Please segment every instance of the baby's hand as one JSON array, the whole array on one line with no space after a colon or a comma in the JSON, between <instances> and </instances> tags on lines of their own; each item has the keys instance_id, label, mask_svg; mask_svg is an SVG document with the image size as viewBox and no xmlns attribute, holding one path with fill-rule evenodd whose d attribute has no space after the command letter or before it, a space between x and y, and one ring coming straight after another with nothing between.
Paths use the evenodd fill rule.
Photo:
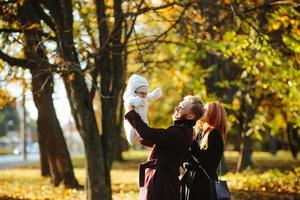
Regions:
<instances>
[{"instance_id":1,"label":"baby's hand","mask_svg":"<svg viewBox=\"0 0 300 200\"><path fill-rule=\"evenodd\" d=\"M160 88L157 88L152 91L152 92L147 95L147 97L148 101L152 101L160 98L162 94L162 92Z\"/></svg>"},{"instance_id":2,"label":"baby's hand","mask_svg":"<svg viewBox=\"0 0 300 200\"><path fill-rule=\"evenodd\" d=\"M162 94L162 90L159 88L155 88L152 93L153 97L156 98L160 98Z\"/></svg>"}]
</instances>

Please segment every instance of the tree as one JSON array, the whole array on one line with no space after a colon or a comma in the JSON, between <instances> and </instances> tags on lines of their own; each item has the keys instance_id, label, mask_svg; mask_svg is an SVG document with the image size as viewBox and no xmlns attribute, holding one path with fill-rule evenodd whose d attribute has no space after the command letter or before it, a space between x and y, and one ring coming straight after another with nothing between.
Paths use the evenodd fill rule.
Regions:
<instances>
[{"instance_id":1,"label":"tree","mask_svg":"<svg viewBox=\"0 0 300 200\"><path fill-rule=\"evenodd\" d=\"M287 35L287 41L273 47L270 40L272 31L267 25L272 24L270 15L280 16L284 13L276 13L283 8L287 11L295 10L294 4L278 2L228 1L164 1L159 3L150 1L111 1L95 0L94 2L62 0L47 1L43 0L36 1L26 0L33 3L39 20L40 28L37 34L44 39L39 41L44 48L45 55L33 54L30 61L52 73L58 73L63 78L71 108L78 130L84 142L87 165L87 199L97 199L101 196L105 199L111 199L110 172L115 152L115 143L120 127L121 105L121 99L127 63L132 64L136 63L138 71L152 78L154 72L159 73L153 83L162 82L166 88L165 94L170 96L176 92L174 98L168 99L164 109L166 113L170 113L172 105L179 98L186 94L200 93L206 100L212 97L226 99L226 105L230 115L231 123L236 125L240 134L243 147L241 154L251 159L251 146L249 142L257 131L257 125L254 121L259 113L263 111L263 103L273 98L289 99L284 92L290 92L295 95L294 91L281 85L285 89L282 93L273 90L271 86L278 84L283 77L277 74L275 81L269 81L267 77L274 73L280 64L286 63L285 68L290 69L297 66L297 51L289 54L281 48L283 43L285 48L290 50L297 42L289 40L296 30L295 26L290 22L292 29L283 29L283 35ZM101 108L101 127L97 127L92 101L97 90L100 96L99 104ZM8 51L4 48L4 52L0 53L1 58L7 62L11 60L15 61L15 65L28 65L28 61L21 56L14 58L7 56ZM288 79L294 85L293 90L299 87L289 74ZM163 70L157 69L156 64L167 67ZM266 18L262 11L268 11ZM245 157L241 157L241 163L245 161ZM249 163L245 162L242 167L246 167ZM169 80L173 81L175 85L171 85ZM15 28L18 24L10 24ZM19 5L25 3L20 0ZM233 69L237 72L232 74ZM159 79L164 76L164 80Z\"/></svg>"},{"instance_id":2,"label":"tree","mask_svg":"<svg viewBox=\"0 0 300 200\"><path fill-rule=\"evenodd\" d=\"M193 74L201 73L207 87L206 92L197 91L206 98L221 99L226 105L230 120L241 140L239 165L237 167L238 171L252 165L251 156L253 139L261 137L259 132L263 132L263 124L257 124L256 120L265 110L266 102L281 101L286 98L293 104L292 108L284 104L284 109L293 110L296 114L295 103L288 95L296 96L295 89L299 87L297 83L299 76L298 67L299 69L299 44L298 23L299 19L298 4L294 2L270 1L206 1L204 2L193 2L183 15L180 22L176 26L176 32L172 30L166 40L162 40L155 50L146 49L141 53L148 68L158 63L168 70L174 70L170 74L178 78L178 82L181 87L179 91L185 93L192 93L202 86L198 86L201 80L197 83L186 80L186 76L196 78ZM169 12L153 19L170 19ZM176 72L181 64L181 73L179 77ZM285 71L293 71L293 74L285 75ZM160 23L169 24L167 20L161 20ZM282 89L282 91L275 91L274 87ZM158 62L156 57L165 58ZM199 71L195 70L194 66L199 66ZM144 56L148 52L153 55ZM175 4L181 7L181 3Z\"/></svg>"},{"instance_id":3,"label":"tree","mask_svg":"<svg viewBox=\"0 0 300 200\"><path fill-rule=\"evenodd\" d=\"M53 92L53 75L44 71L42 66L41 66L33 62L31 64L30 70L32 77L32 91L35 104L38 110L38 120L37 118L39 140L41 152L42 175L46 173L44 166L48 164L42 160L46 157L49 163L52 179L55 186L57 186L62 181L66 187L76 188L80 187L74 175L72 163L70 157L64 137L54 109L52 94ZM26 1L19 7L18 14L23 29L26 43L25 50L25 55L28 60L34 60L35 54L44 59L48 59L45 55L43 45L41 45L42 38L35 34L29 33L25 30L28 29L33 32L39 32L39 19L34 8L34 4ZM30 11L31 15L26 14ZM37 25L37 28L33 27ZM51 126L51 129L47 128Z\"/></svg>"},{"instance_id":4,"label":"tree","mask_svg":"<svg viewBox=\"0 0 300 200\"><path fill-rule=\"evenodd\" d=\"M35 54L40 56L42 59L46 57L43 47L40 43L42 39L39 35L39 18L35 12L34 5L30 2L27 1L17 7L16 16L13 12L9 20L15 20L14 18L19 19L16 22L24 33L25 56L27 57L28 61L23 61L23 64L16 62L17 60L7 56L8 60L5 60L11 65L17 65L29 69L33 78L32 79L32 91L35 104L38 110L38 118L37 122L38 126L38 139L40 148L41 162L41 173L43 176L47 176L51 175L52 181L56 187L62 181L66 187L76 188L80 187L74 175L73 168L70 157L63 134L56 115L54 108L52 96L53 90L53 82L52 73L47 71L43 66L33 62L35 58ZM33 15L27 15L28 11Z\"/></svg>"}]
</instances>

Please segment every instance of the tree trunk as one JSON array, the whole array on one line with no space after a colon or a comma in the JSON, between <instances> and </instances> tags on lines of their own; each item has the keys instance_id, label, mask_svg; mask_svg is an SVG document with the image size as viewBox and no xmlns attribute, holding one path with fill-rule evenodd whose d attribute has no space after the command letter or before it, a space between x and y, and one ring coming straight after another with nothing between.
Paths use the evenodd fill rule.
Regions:
<instances>
[{"instance_id":1,"label":"tree trunk","mask_svg":"<svg viewBox=\"0 0 300 200\"><path fill-rule=\"evenodd\" d=\"M50 168L48 160L48 156L47 147L45 140L42 137L40 132L38 131L37 133L39 146L40 158L41 171L41 175L45 177L50 176L51 176Z\"/></svg>"},{"instance_id":2,"label":"tree trunk","mask_svg":"<svg viewBox=\"0 0 300 200\"><path fill-rule=\"evenodd\" d=\"M103 151L103 142L100 136L97 125L92 104L90 100L88 90L83 76L79 73L75 75L75 80L70 81L66 78L64 78L65 85L67 92L71 108L76 124L84 143L86 160L86 165L87 183L86 181L87 199L90 200L99 200L100 198L104 200L110 200L112 195L110 177L110 171L106 168L104 156Z\"/></svg>"},{"instance_id":3,"label":"tree trunk","mask_svg":"<svg viewBox=\"0 0 300 200\"><path fill-rule=\"evenodd\" d=\"M271 135L270 134L269 149L270 153L274 156L276 155L277 151L277 140L275 136Z\"/></svg>"},{"instance_id":4,"label":"tree trunk","mask_svg":"<svg viewBox=\"0 0 300 200\"><path fill-rule=\"evenodd\" d=\"M52 180L55 186L58 186L62 181L66 187L71 188L78 188L79 185L74 175L72 163L70 157L64 137L56 115L53 103L52 94L52 74L46 74L51 77L49 81L48 76L38 75L41 72L31 70L32 77L36 77L32 79L32 89L34 101L36 106L38 110L38 118L37 120L39 137L43 140L44 149L47 153L48 163L49 161ZM41 91L41 85L44 85L44 89Z\"/></svg>"},{"instance_id":5,"label":"tree trunk","mask_svg":"<svg viewBox=\"0 0 300 200\"><path fill-rule=\"evenodd\" d=\"M124 49L122 42L121 44L122 31L123 15L121 5L123 0L114 0L114 15L115 21L114 25L115 33L113 34L112 49L112 53L113 75L113 90L112 92L115 98L115 105L116 109L114 114L116 119L115 130L115 141L116 139L114 159L122 160L121 136L121 127L123 120L123 115L122 90L125 84L124 75L123 51Z\"/></svg>"},{"instance_id":6,"label":"tree trunk","mask_svg":"<svg viewBox=\"0 0 300 200\"><path fill-rule=\"evenodd\" d=\"M117 108L121 91L124 84L124 71L122 60L123 62L123 46L121 42L122 28L122 23L123 19L121 5L121 0L114 0L114 17L115 21L114 26L114 32L112 33L112 38L110 38L107 22L106 21L107 17L105 11L106 8L104 0L95 0L97 10L98 26L100 46L96 60L96 63L100 73L101 78L100 87L102 114L102 126L104 146L104 153L107 167L110 171L116 150L115 141L119 140L118 137L121 136L117 133L118 129L118 110Z\"/></svg>"},{"instance_id":7,"label":"tree trunk","mask_svg":"<svg viewBox=\"0 0 300 200\"><path fill-rule=\"evenodd\" d=\"M237 165L237 172L239 172L243 170L249 166L251 166L253 165L251 157L252 151L252 140L250 136L247 136L245 130L244 130L241 135L241 139L240 154Z\"/></svg>"},{"instance_id":8,"label":"tree trunk","mask_svg":"<svg viewBox=\"0 0 300 200\"><path fill-rule=\"evenodd\" d=\"M255 111L253 110L250 111L251 108L247 104L245 100L244 96L242 96L241 101L241 106L240 111L238 116L240 129L241 131L241 139L239 155L237 166L237 171L239 172L243 170L249 166L253 166L252 157L251 159L252 153L252 140L251 135L248 135L247 132L249 129L248 123L253 119Z\"/></svg>"},{"instance_id":9,"label":"tree trunk","mask_svg":"<svg viewBox=\"0 0 300 200\"><path fill-rule=\"evenodd\" d=\"M118 117L116 133L117 135L115 145L116 146L114 158L115 161L122 161L124 160L122 154L122 139L121 135L122 131L121 132L122 128L124 115L123 109L124 111L123 106L122 100L119 100L119 104L118 111L119 109ZM122 99L121 96L120 99Z\"/></svg>"},{"instance_id":10,"label":"tree trunk","mask_svg":"<svg viewBox=\"0 0 300 200\"><path fill-rule=\"evenodd\" d=\"M87 85L84 78L84 74L81 70L77 52L76 51L73 36L73 19L72 0L53 0L51 1L42 1L44 5L50 12L55 22L57 30L56 31L60 53L66 69L62 75L67 93L72 113L76 123L77 128L83 140L85 149L86 163L86 180L87 199L92 200L111 200L112 196L110 177L110 172L105 164L104 147L104 143L99 133L92 103L90 100L90 96Z\"/></svg>"},{"instance_id":11,"label":"tree trunk","mask_svg":"<svg viewBox=\"0 0 300 200\"><path fill-rule=\"evenodd\" d=\"M51 177L54 184L57 187L62 181L67 188L78 188L79 186L73 172L73 168L70 157L65 140L63 136L63 133L56 115L53 103L52 95L53 91L53 78L51 73L45 71L46 69L34 62L31 62L31 66L30 71L32 75L32 87L33 99L38 111L38 116L37 123L39 140L41 148L42 175L48 175L48 169L50 166ZM37 34L29 34L24 30L26 43L25 54L29 60L33 61L35 57L34 53L44 59L48 59L47 58L43 51L43 46L39 44L41 40ZM34 23L39 24L39 18L35 13L35 11L29 1L26 1L20 9L19 13L21 24L26 28ZM49 166L45 163L47 159L49 163ZM29 16L28 13L32 13Z\"/></svg>"},{"instance_id":12,"label":"tree trunk","mask_svg":"<svg viewBox=\"0 0 300 200\"><path fill-rule=\"evenodd\" d=\"M290 150L294 159L297 159L298 149L295 136L297 135L297 129L293 127L293 123L287 122L287 127L286 131L287 135L288 143Z\"/></svg>"}]
</instances>

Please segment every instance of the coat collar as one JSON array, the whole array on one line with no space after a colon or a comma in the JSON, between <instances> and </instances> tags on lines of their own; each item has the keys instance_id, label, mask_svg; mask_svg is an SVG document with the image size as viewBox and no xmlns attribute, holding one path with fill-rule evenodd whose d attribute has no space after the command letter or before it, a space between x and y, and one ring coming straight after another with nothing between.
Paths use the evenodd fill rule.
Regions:
<instances>
[{"instance_id":1,"label":"coat collar","mask_svg":"<svg viewBox=\"0 0 300 200\"><path fill-rule=\"evenodd\" d=\"M197 123L193 120L183 119L178 120L174 121L174 124L179 125L185 125L191 128L193 128L193 126Z\"/></svg>"}]
</instances>

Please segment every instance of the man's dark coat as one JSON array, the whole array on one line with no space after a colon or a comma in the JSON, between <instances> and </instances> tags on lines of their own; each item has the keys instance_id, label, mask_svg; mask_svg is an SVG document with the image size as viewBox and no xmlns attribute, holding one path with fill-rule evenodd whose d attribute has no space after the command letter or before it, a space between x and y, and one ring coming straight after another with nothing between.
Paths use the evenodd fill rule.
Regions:
<instances>
[{"instance_id":1,"label":"man's dark coat","mask_svg":"<svg viewBox=\"0 0 300 200\"><path fill-rule=\"evenodd\" d=\"M141 118L133 109L124 116L136 130L142 139L141 144L152 147L152 151L146 162L140 165L140 189L139 200L179 200L180 196L179 168L188 152L188 149L192 142L194 121L190 120L181 120L175 121L173 126L168 127L167 129L151 128L141 120Z\"/></svg>"}]
</instances>

